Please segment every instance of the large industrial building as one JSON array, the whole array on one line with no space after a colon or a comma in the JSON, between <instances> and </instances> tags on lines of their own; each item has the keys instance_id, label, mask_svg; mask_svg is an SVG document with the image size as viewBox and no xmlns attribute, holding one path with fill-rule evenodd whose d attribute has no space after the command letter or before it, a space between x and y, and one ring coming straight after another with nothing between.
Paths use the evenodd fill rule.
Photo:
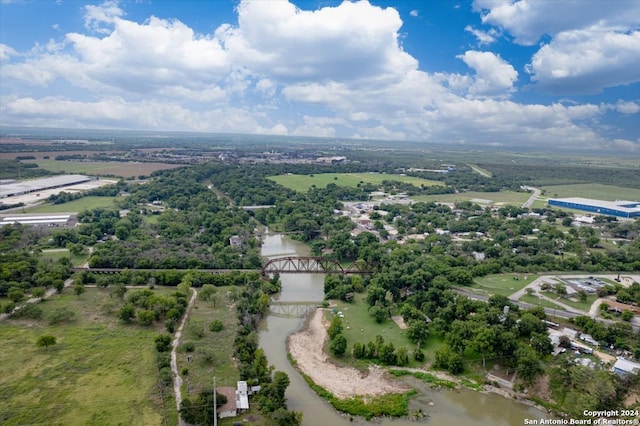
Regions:
<instances>
[{"instance_id":1,"label":"large industrial building","mask_svg":"<svg viewBox=\"0 0 640 426\"><path fill-rule=\"evenodd\" d=\"M61 175L46 178L9 183L3 183L0 187L0 199L4 198L32 193L50 189L59 188L74 185L92 180L97 178L83 175Z\"/></svg>"},{"instance_id":2,"label":"large industrial building","mask_svg":"<svg viewBox=\"0 0 640 426\"><path fill-rule=\"evenodd\" d=\"M608 215L626 218L633 218L640 217L640 202L636 201L614 201L616 202L589 199L576 197L571 198L553 199L549 199L547 203L551 206L555 206L573 209L604 215Z\"/></svg>"}]
</instances>

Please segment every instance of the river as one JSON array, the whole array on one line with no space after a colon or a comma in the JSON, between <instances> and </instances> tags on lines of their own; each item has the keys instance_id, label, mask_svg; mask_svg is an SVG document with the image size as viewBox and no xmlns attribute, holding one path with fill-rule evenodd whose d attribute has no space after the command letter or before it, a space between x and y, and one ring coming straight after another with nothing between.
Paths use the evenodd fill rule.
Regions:
<instances>
[{"instance_id":1,"label":"river","mask_svg":"<svg viewBox=\"0 0 640 426\"><path fill-rule=\"evenodd\" d=\"M479 426L508 426L524 424L524 419L542 419L551 418L545 413L533 407L493 394L486 394L466 389L458 390L434 390L420 381L410 378L410 382L420 393L410 401L410 409L428 413L428 418L420 422L404 419L378 419L373 424L387 426L414 426L418 424L436 425ZM326 401L315 394L289 362L286 355L286 337L300 328L305 319L284 317L269 315L263 323L260 333L260 345L264 350L269 361L278 370L285 372L289 377L291 382L286 394L288 409L303 412L303 426L347 425L372 423L359 418L351 420L348 416L337 413ZM323 290L324 275L319 274L281 274L282 290L278 298L281 302L312 301L322 301L324 297ZM304 244L278 234L272 235L267 234L264 238L261 255L268 258L309 255L309 248Z\"/></svg>"}]
</instances>

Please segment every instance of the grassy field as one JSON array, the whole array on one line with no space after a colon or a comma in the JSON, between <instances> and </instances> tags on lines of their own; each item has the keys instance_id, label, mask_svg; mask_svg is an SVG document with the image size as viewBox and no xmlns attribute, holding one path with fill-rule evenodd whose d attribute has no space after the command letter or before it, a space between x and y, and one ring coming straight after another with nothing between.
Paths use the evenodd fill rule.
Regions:
<instances>
[{"instance_id":1,"label":"grassy field","mask_svg":"<svg viewBox=\"0 0 640 426\"><path fill-rule=\"evenodd\" d=\"M519 298L520 301L531 304L531 305L538 306L555 309L560 310L565 310L562 307L545 299L542 299L534 295L526 295L526 294Z\"/></svg>"},{"instance_id":2,"label":"grassy field","mask_svg":"<svg viewBox=\"0 0 640 426\"><path fill-rule=\"evenodd\" d=\"M524 275L522 274L499 274L495 275L490 275L482 277L478 277L474 279L474 284L468 288L479 294L490 295L496 294L499 295L508 296L521 289L535 280L538 276L531 274Z\"/></svg>"},{"instance_id":3,"label":"grassy field","mask_svg":"<svg viewBox=\"0 0 640 426\"><path fill-rule=\"evenodd\" d=\"M360 183L370 183L376 185L381 183L385 180L394 180L412 184L418 187L422 185L426 186L443 185L442 182L417 178L408 176L373 173L323 173L325 174L305 175L292 174L272 176L268 177L275 182L290 189L300 192L305 192L314 185L319 188L323 188L332 183L340 186L355 187Z\"/></svg>"},{"instance_id":4,"label":"grassy field","mask_svg":"<svg viewBox=\"0 0 640 426\"><path fill-rule=\"evenodd\" d=\"M234 350L233 346L237 328L237 324L234 305L225 296L229 287L220 287L217 292L218 298L215 305L209 301L197 300L189 314L188 321L183 331L177 356L178 371L188 367L189 373L184 379L183 396L188 396L188 389L193 393L212 386L213 375L215 375L219 386L235 386L238 379L238 372L232 359ZM217 318L224 323L224 329L219 332L213 332L209 330L209 324ZM206 362L203 350L211 351L213 358L213 362ZM193 343L196 349L192 352L185 352L184 343ZM193 331L201 326L204 330L203 337L198 337ZM191 356L191 363L187 360Z\"/></svg>"},{"instance_id":5,"label":"grassy field","mask_svg":"<svg viewBox=\"0 0 640 426\"><path fill-rule=\"evenodd\" d=\"M423 201L428 202L432 201L437 202L443 202L452 203L456 202L469 201L473 199L491 200L494 204L499 203L521 205L529 198L531 194L527 192L503 191L499 192L467 192L455 194L428 195L411 197L417 201Z\"/></svg>"},{"instance_id":6,"label":"grassy field","mask_svg":"<svg viewBox=\"0 0 640 426\"><path fill-rule=\"evenodd\" d=\"M566 185L546 186L541 188L546 197L553 198L558 198L577 197L588 198L611 201L620 200L640 200L640 189L627 188L616 186L597 184L584 184Z\"/></svg>"},{"instance_id":7,"label":"grassy field","mask_svg":"<svg viewBox=\"0 0 640 426\"><path fill-rule=\"evenodd\" d=\"M65 248L63 249L57 249L43 250L40 256L40 258L47 260L56 261L64 257L70 258L71 262L74 266L79 266L83 264L88 259L88 254L84 255L71 255L70 250Z\"/></svg>"},{"instance_id":8,"label":"grassy field","mask_svg":"<svg viewBox=\"0 0 640 426\"><path fill-rule=\"evenodd\" d=\"M0 397L2 404L0 423L7 425L40 424L58 425L96 425L129 424L162 425L164 415L175 418L175 404L168 402L162 403L156 383L158 375L155 364L154 338L164 327L142 327L135 325L122 325L116 320L114 311L119 303L109 297L108 291L88 287L85 293L77 298L70 289L38 305L42 310L43 316L41 320L11 319L0 323L0 339L3 343L3 349L0 353ZM67 324L50 325L47 319L53 310L63 308L76 312L75 320ZM57 337L57 344L47 349L37 347L35 343L38 337L47 334Z\"/></svg>"},{"instance_id":9,"label":"grassy field","mask_svg":"<svg viewBox=\"0 0 640 426\"><path fill-rule=\"evenodd\" d=\"M337 305L332 307L338 312L342 312L344 316L342 319L344 328L343 334L347 340L348 345L346 353L351 353L354 343L359 342L365 344L371 341L375 341L376 335L381 335L386 343L391 342L396 349L403 346L409 350L410 360L409 367L418 367L422 365L415 362L412 356L414 345L406 336L406 330L402 330L397 326L395 322L388 318L379 324L368 314L368 306L362 294L357 294L353 303L349 303L338 301L331 301ZM423 350L427 358L433 359L433 353L442 343L441 339L434 337L429 337ZM334 314L327 310L326 317L330 322ZM348 360L345 356L342 360ZM353 361L358 364L356 360Z\"/></svg>"},{"instance_id":10,"label":"grassy field","mask_svg":"<svg viewBox=\"0 0 640 426\"><path fill-rule=\"evenodd\" d=\"M57 213L80 212L84 210L98 208L106 208L115 207L114 201L118 198L116 197L107 197L89 196L61 204L47 204L20 210L20 214L24 211L26 213Z\"/></svg>"},{"instance_id":11,"label":"grassy field","mask_svg":"<svg viewBox=\"0 0 640 426\"><path fill-rule=\"evenodd\" d=\"M28 161L37 164L40 168L55 172L74 173L98 175L109 175L125 177L136 177L142 175L149 176L153 171L171 169L184 166L159 163L143 163L121 162L102 162L60 161L51 159L43 160Z\"/></svg>"}]
</instances>

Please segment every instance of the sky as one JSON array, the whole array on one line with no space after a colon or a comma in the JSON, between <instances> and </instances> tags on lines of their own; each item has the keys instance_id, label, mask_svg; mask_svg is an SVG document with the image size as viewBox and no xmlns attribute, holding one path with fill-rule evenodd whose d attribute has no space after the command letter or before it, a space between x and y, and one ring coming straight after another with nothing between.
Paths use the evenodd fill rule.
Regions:
<instances>
[{"instance_id":1,"label":"sky","mask_svg":"<svg viewBox=\"0 0 640 426\"><path fill-rule=\"evenodd\" d=\"M382 140L428 143L503 147L585 149L628 152L640 156L640 0L380 0L356 1L312 0L152 0L87 2L78 0L0 0L0 126L15 126L258 134Z\"/></svg>"}]
</instances>

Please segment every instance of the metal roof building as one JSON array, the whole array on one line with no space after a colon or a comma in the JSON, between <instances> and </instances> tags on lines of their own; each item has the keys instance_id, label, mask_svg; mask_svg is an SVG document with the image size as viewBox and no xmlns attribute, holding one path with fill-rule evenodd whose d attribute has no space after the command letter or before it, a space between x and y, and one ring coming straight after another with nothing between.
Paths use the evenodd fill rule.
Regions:
<instances>
[{"instance_id":1,"label":"metal roof building","mask_svg":"<svg viewBox=\"0 0 640 426\"><path fill-rule=\"evenodd\" d=\"M599 214L627 218L631 218L640 217L640 202L636 201L624 201L620 200L615 202L598 200L575 197L570 198L554 199L548 199L548 205L569 208Z\"/></svg>"},{"instance_id":2,"label":"metal roof building","mask_svg":"<svg viewBox=\"0 0 640 426\"><path fill-rule=\"evenodd\" d=\"M45 178L30 180L7 184L2 184L0 187L0 198L3 198L31 193L49 189L58 188L77 184L89 181L96 178L83 175L62 175Z\"/></svg>"}]
</instances>

